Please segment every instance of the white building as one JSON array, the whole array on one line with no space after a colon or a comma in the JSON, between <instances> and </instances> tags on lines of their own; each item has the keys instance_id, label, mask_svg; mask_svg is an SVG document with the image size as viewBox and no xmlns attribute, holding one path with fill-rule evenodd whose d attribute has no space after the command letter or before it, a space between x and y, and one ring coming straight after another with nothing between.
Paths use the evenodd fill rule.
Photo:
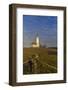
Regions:
<instances>
[{"instance_id":1,"label":"white building","mask_svg":"<svg viewBox=\"0 0 68 90\"><path fill-rule=\"evenodd\" d=\"M40 47L40 40L38 35L37 34L35 41L36 42L32 42L32 47Z\"/></svg>"}]
</instances>

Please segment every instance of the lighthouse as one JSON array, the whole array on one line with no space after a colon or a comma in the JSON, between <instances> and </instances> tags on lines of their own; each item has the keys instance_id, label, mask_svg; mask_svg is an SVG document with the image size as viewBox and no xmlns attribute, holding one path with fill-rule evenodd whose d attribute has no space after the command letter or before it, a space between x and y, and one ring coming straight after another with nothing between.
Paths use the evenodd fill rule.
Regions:
<instances>
[{"instance_id":1,"label":"lighthouse","mask_svg":"<svg viewBox=\"0 0 68 90\"><path fill-rule=\"evenodd\" d=\"M38 34L36 37L36 43L37 47L40 47L40 42Z\"/></svg>"},{"instance_id":2,"label":"lighthouse","mask_svg":"<svg viewBox=\"0 0 68 90\"><path fill-rule=\"evenodd\" d=\"M32 42L32 47L38 47L36 48L40 47L40 40L38 35L37 33L35 40L35 42Z\"/></svg>"}]
</instances>

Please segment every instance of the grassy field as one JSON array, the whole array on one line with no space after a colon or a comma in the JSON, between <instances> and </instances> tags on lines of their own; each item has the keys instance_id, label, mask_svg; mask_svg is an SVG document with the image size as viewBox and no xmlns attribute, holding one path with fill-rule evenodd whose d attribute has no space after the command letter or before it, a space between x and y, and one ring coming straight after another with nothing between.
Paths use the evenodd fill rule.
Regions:
<instances>
[{"instance_id":1,"label":"grassy field","mask_svg":"<svg viewBox=\"0 0 68 90\"><path fill-rule=\"evenodd\" d=\"M57 73L57 49L47 48L24 48L23 51L23 64L24 62L23 67L23 74L34 74L47 73ZM29 63L28 63L30 59L33 55L38 55L38 60L36 60L36 63L35 61L33 58L34 61L31 61L33 62L37 64L33 65L30 67ZM34 63L32 63L32 64L33 64ZM35 68L35 66L36 66L36 67ZM37 69L37 70L36 71L36 69ZM31 70L32 70L32 71L31 72Z\"/></svg>"}]
</instances>

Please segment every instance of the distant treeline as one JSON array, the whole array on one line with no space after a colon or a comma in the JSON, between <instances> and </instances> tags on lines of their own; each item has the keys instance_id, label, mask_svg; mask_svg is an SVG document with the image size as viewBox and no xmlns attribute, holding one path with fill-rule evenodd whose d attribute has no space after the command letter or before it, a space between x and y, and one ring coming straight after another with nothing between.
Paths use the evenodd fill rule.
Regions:
<instances>
[{"instance_id":1,"label":"distant treeline","mask_svg":"<svg viewBox=\"0 0 68 90\"><path fill-rule=\"evenodd\" d=\"M57 47L49 47L45 45L40 45L41 48L46 48L53 49L57 49Z\"/></svg>"},{"instance_id":2,"label":"distant treeline","mask_svg":"<svg viewBox=\"0 0 68 90\"><path fill-rule=\"evenodd\" d=\"M57 47L47 47L50 49L57 49Z\"/></svg>"}]
</instances>

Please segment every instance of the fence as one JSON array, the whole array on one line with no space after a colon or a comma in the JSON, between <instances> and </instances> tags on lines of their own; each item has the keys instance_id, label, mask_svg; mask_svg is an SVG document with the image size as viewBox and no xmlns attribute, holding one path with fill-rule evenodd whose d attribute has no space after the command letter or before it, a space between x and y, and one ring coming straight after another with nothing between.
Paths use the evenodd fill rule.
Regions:
<instances>
[{"instance_id":1,"label":"fence","mask_svg":"<svg viewBox=\"0 0 68 90\"><path fill-rule=\"evenodd\" d=\"M31 58L26 62L24 62L23 67L23 74L34 74L47 73L56 73L57 72L57 68L54 66L50 65L46 63L42 63L42 62L43 61L39 60L39 56L37 55L35 56L34 56Z\"/></svg>"}]
</instances>

